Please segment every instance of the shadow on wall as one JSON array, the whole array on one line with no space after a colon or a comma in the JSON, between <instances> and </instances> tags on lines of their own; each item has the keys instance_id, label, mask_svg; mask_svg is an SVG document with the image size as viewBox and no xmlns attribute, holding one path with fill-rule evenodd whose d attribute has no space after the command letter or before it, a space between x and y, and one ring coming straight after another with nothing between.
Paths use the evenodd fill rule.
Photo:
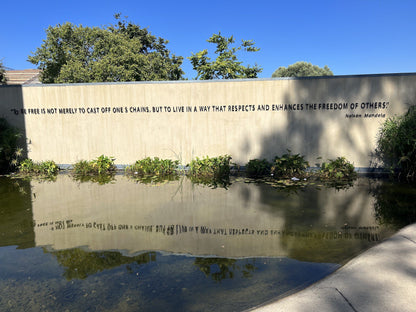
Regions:
<instances>
[{"instance_id":1,"label":"shadow on wall","mask_svg":"<svg viewBox=\"0 0 416 312\"><path fill-rule=\"evenodd\" d=\"M20 156L22 160L28 157L28 144L26 136L26 130L24 114L24 110L23 95L22 86L18 85L12 85L10 86L0 86L0 118L4 118L12 126L18 128L21 135L18 144L19 147L23 148L23 152L21 156Z\"/></svg>"},{"instance_id":2,"label":"shadow on wall","mask_svg":"<svg viewBox=\"0 0 416 312\"><path fill-rule=\"evenodd\" d=\"M416 88L409 86L405 88L397 81L397 77L391 76L375 77L374 76L359 77L309 78L288 80L290 84L282 98L283 103L277 103L281 108L278 112L274 112L277 126L283 123L287 125L283 131L275 131L260 138L261 150L257 159L265 158L271 160L276 156L280 156L290 150L295 154L308 155L306 158L311 166L315 166L328 159L334 159L340 156L344 156L358 167L373 167L375 160L373 155L376 146L377 134L380 127L389 116L404 113L416 97ZM247 139L242 145L241 151L247 155L253 147ZM366 103L387 103L385 108L367 108ZM342 104L340 109L329 109L327 105L333 103ZM297 105L297 109L284 109L287 104ZM317 104L314 108L306 104ZM402 99L408 99L403 104ZM352 104L357 105L355 109ZM408 79L405 83L409 84Z\"/></svg>"}]
</instances>

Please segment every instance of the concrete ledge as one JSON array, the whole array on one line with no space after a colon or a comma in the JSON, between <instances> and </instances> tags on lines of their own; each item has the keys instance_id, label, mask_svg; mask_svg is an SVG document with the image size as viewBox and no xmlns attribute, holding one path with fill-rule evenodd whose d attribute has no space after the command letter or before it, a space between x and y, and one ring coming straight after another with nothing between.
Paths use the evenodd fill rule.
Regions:
<instances>
[{"instance_id":1,"label":"concrete ledge","mask_svg":"<svg viewBox=\"0 0 416 312\"><path fill-rule=\"evenodd\" d=\"M392 237L355 258L330 276L304 290L272 303L250 310L263 312L276 311L397 311L416 311L416 223L404 228Z\"/></svg>"}]
</instances>

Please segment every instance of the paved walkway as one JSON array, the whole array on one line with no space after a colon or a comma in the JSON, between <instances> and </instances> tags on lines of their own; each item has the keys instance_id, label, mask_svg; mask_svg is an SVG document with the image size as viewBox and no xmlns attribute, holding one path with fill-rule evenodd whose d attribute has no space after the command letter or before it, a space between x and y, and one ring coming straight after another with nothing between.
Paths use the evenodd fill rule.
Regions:
<instances>
[{"instance_id":1,"label":"paved walkway","mask_svg":"<svg viewBox=\"0 0 416 312\"><path fill-rule=\"evenodd\" d=\"M416 312L416 223L404 228L392 237L355 258L326 278L297 293L277 301L251 310L257 312L286 311L284 312L311 311L364 312L370 311L379 312L395 311L402 312Z\"/></svg>"}]
</instances>

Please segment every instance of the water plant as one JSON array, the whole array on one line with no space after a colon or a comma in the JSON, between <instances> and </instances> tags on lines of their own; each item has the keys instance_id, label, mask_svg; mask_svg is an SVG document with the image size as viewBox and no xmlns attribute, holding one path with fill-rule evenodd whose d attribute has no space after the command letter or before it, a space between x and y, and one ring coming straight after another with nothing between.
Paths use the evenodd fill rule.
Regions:
<instances>
[{"instance_id":1,"label":"water plant","mask_svg":"<svg viewBox=\"0 0 416 312\"><path fill-rule=\"evenodd\" d=\"M253 178L270 175L270 172L272 165L270 162L265 159L259 160L261 159L252 159L247 163L245 167L247 176Z\"/></svg>"},{"instance_id":2,"label":"water plant","mask_svg":"<svg viewBox=\"0 0 416 312\"><path fill-rule=\"evenodd\" d=\"M115 158L102 155L96 159L89 161L82 160L78 162L73 165L73 170L74 174L79 176L86 175L94 175L111 174L116 171L116 167L114 163Z\"/></svg>"},{"instance_id":3,"label":"water plant","mask_svg":"<svg viewBox=\"0 0 416 312\"><path fill-rule=\"evenodd\" d=\"M345 180L351 180L356 178L357 174L354 169L354 166L344 157L338 157L337 159L322 163L319 173L320 178L326 180L332 180L336 181Z\"/></svg>"},{"instance_id":4,"label":"water plant","mask_svg":"<svg viewBox=\"0 0 416 312\"><path fill-rule=\"evenodd\" d=\"M189 175L193 176L209 178L218 179L229 179L230 169L230 162L232 157L228 155L222 155L224 156L212 157L207 156L201 159L197 157L193 159L189 165Z\"/></svg>"},{"instance_id":5,"label":"water plant","mask_svg":"<svg viewBox=\"0 0 416 312\"><path fill-rule=\"evenodd\" d=\"M304 177L306 173L305 170L309 167L309 163L303 158L305 157L298 154L292 154L290 150L287 150L288 152L280 157L276 156L273 161L271 168L271 174L276 178L299 178Z\"/></svg>"},{"instance_id":6,"label":"water plant","mask_svg":"<svg viewBox=\"0 0 416 312\"><path fill-rule=\"evenodd\" d=\"M379 130L377 141L376 155L378 159L382 161L384 165L390 168L391 172L395 174L400 178L403 177L408 180L416 180L416 106L411 106L403 116L395 116L387 119Z\"/></svg>"},{"instance_id":7,"label":"water plant","mask_svg":"<svg viewBox=\"0 0 416 312\"><path fill-rule=\"evenodd\" d=\"M25 176L34 176L47 178L56 176L59 171L59 167L57 165L54 161L49 161L35 162L31 159L24 159L20 164L18 168L19 174Z\"/></svg>"},{"instance_id":8,"label":"water plant","mask_svg":"<svg viewBox=\"0 0 416 312\"><path fill-rule=\"evenodd\" d=\"M158 176L164 176L171 175L175 174L177 169L179 165L179 160L174 161L169 159L161 159L157 157L152 158L148 157L141 160L137 160L133 165L127 166L125 170L127 174L134 175L143 176L147 175Z\"/></svg>"}]
</instances>

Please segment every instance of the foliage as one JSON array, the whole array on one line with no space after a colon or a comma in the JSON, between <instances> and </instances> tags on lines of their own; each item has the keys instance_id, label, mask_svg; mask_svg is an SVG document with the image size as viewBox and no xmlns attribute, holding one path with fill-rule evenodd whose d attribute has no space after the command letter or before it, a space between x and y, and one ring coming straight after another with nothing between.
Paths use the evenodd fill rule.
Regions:
<instances>
[{"instance_id":1,"label":"foliage","mask_svg":"<svg viewBox=\"0 0 416 312\"><path fill-rule=\"evenodd\" d=\"M4 65L3 64L1 59L0 61L0 85L5 84L7 79L6 78Z\"/></svg>"},{"instance_id":2,"label":"foliage","mask_svg":"<svg viewBox=\"0 0 416 312\"><path fill-rule=\"evenodd\" d=\"M280 157L278 156L275 157L271 168L271 174L276 178L282 178L303 177L305 174L305 170L309 167L309 163L303 158L305 157L298 154L292 154L289 149L288 152Z\"/></svg>"},{"instance_id":3,"label":"foliage","mask_svg":"<svg viewBox=\"0 0 416 312\"><path fill-rule=\"evenodd\" d=\"M312 65L311 63L300 61L286 67L279 67L272 75L272 77L295 77L318 76L333 76L333 73L326 64L323 69L316 65Z\"/></svg>"},{"instance_id":4,"label":"foliage","mask_svg":"<svg viewBox=\"0 0 416 312\"><path fill-rule=\"evenodd\" d=\"M252 67L242 65L242 62L238 60L236 53L241 50L249 52L255 52L260 50L254 46L255 43L251 40L242 40L242 44L237 47L229 47L236 42L235 41L234 37L223 37L220 32L217 34L213 34L207 41L216 45L215 53L218 55L214 62L208 56L208 50L206 49L191 55L188 59L192 62L193 69L197 71L197 75L196 79L204 80L217 79L255 78L257 78L257 74L263 70L257 64Z\"/></svg>"},{"instance_id":5,"label":"foliage","mask_svg":"<svg viewBox=\"0 0 416 312\"><path fill-rule=\"evenodd\" d=\"M74 164L73 168L74 174L79 176L94 175L106 175L114 173L116 171L116 167L114 163L115 158L102 155L97 158L97 159L89 161L82 160Z\"/></svg>"},{"instance_id":6,"label":"foliage","mask_svg":"<svg viewBox=\"0 0 416 312\"><path fill-rule=\"evenodd\" d=\"M32 159L25 159L20 163L19 167L19 171L20 175L45 177L46 178L51 177L51 178L57 175L59 171L59 168L55 162L53 161L34 162Z\"/></svg>"},{"instance_id":7,"label":"foliage","mask_svg":"<svg viewBox=\"0 0 416 312\"><path fill-rule=\"evenodd\" d=\"M408 110L405 115L392 117L386 120L379 131L378 135L376 153L377 157L387 166L393 171L397 171L400 177L404 177L409 180L416 180L416 106L411 106Z\"/></svg>"},{"instance_id":8,"label":"foliage","mask_svg":"<svg viewBox=\"0 0 416 312\"><path fill-rule=\"evenodd\" d=\"M175 161L168 159L159 159L157 156L153 159L149 157L141 160L137 160L133 165L126 167L126 173L131 174L142 176L144 175L148 175L165 176L174 174L179 164L179 161Z\"/></svg>"},{"instance_id":9,"label":"foliage","mask_svg":"<svg viewBox=\"0 0 416 312\"><path fill-rule=\"evenodd\" d=\"M178 80L182 78L183 72L181 66L183 58L171 55L166 46L167 40L153 36L148 30L130 22L120 19L120 14L115 14L116 24L102 28L96 27L85 27L81 25L77 26L70 23L59 24L46 30L46 38L43 43L28 59L32 63L42 70L41 79L42 83L70 83L103 82L135 81L156 80Z\"/></svg>"},{"instance_id":10,"label":"foliage","mask_svg":"<svg viewBox=\"0 0 416 312\"><path fill-rule=\"evenodd\" d=\"M18 141L21 135L17 128L11 126L4 118L0 118L0 173L8 172L14 170L18 165L19 159L22 155L23 151L22 149L18 147Z\"/></svg>"},{"instance_id":11,"label":"foliage","mask_svg":"<svg viewBox=\"0 0 416 312\"><path fill-rule=\"evenodd\" d=\"M334 160L329 160L323 163L319 172L319 176L323 179L328 180L348 180L357 178L357 173L355 172L354 167L345 157L339 157Z\"/></svg>"},{"instance_id":12,"label":"foliage","mask_svg":"<svg viewBox=\"0 0 416 312\"><path fill-rule=\"evenodd\" d=\"M272 166L270 162L265 159L260 160L258 159L251 159L246 165L246 172L248 177L252 177L252 178L270 175L271 166Z\"/></svg>"},{"instance_id":13,"label":"foliage","mask_svg":"<svg viewBox=\"0 0 416 312\"><path fill-rule=\"evenodd\" d=\"M211 158L207 156L207 157L201 159L197 158L191 161L189 165L189 174L192 176L217 179L228 179L230 172L230 161L232 157L228 155L213 157Z\"/></svg>"}]
</instances>

